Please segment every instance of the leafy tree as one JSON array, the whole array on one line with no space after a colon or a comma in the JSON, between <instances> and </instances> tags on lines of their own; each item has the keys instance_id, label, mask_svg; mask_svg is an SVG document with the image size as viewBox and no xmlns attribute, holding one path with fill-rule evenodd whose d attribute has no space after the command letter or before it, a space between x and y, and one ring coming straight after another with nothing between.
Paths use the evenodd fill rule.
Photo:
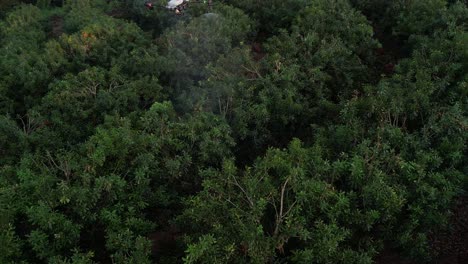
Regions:
<instances>
[{"instance_id":1,"label":"leafy tree","mask_svg":"<svg viewBox=\"0 0 468 264\"><path fill-rule=\"evenodd\" d=\"M26 109L37 103L41 96L46 92L47 84L51 77L51 73L47 65L41 55L41 48L40 44L44 41L46 36L41 23L43 16L38 8L30 5L24 5L9 14L0 25L0 30L3 37L1 42L0 69L2 73L0 80L2 90L2 97L10 104L3 105L2 113L24 114ZM20 86L23 89L13 89Z\"/></svg>"},{"instance_id":2,"label":"leafy tree","mask_svg":"<svg viewBox=\"0 0 468 264\"><path fill-rule=\"evenodd\" d=\"M371 79L372 75L366 63L371 64L373 49L379 45L372 37L372 29L365 18L357 12L345 1L315 1L299 13L292 27L292 33L283 32L267 41L265 50L269 56L259 62L254 61L248 52L240 50L222 57L211 67L212 75L205 84L209 98L207 102L214 111L228 117L238 138L253 144L261 149L262 145L286 145L292 137L310 133L310 123L321 124L334 118L340 110L340 104L363 90L362 86Z\"/></svg>"},{"instance_id":3,"label":"leafy tree","mask_svg":"<svg viewBox=\"0 0 468 264\"><path fill-rule=\"evenodd\" d=\"M185 262L190 263L208 262L213 263L221 262L238 263L252 262L263 263L285 258L285 252L292 251L293 255L291 261L309 263L371 263L372 251L362 252L354 250L350 245L352 231L340 223L344 220L353 221L359 211L354 211L351 204L351 196L337 190L324 178L326 174L331 172L329 164L316 155L318 149L304 149L298 140L293 140L287 150L270 149L264 158L257 160L252 167L247 167L244 172L239 172L231 160L226 160L221 171L209 170L204 172L204 190L188 201L188 206L183 219L194 224L192 230L202 230L205 235L194 241L189 245ZM376 216L368 215L369 221Z\"/></svg>"},{"instance_id":4,"label":"leafy tree","mask_svg":"<svg viewBox=\"0 0 468 264\"><path fill-rule=\"evenodd\" d=\"M298 11L309 5L311 1L299 0L273 0L266 2L267 1L245 0L241 0L237 1L227 1L228 3L240 8L246 12L250 16L257 21L260 33L277 33L281 29L289 29L297 14Z\"/></svg>"},{"instance_id":5,"label":"leafy tree","mask_svg":"<svg viewBox=\"0 0 468 264\"><path fill-rule=\"evenodd\" d=\"M0 263L374 263L379 253L390 248L421 263L437 262L438 254L432 247L434 236L451 229L450 209L468 188L467 143L467 6L463 1L447 0L411 1L326 0L217 1L212 5L191 3L179 16L164 8L165 0L155 1L155 10L147 10L143 0L107 1L1 1L0 12Z\"/></svg>"},{"instance_id":6,"label":"leafy tree","mask_svg":"<svg viewBox=\"0 0 468 264\"><path fill-rule=\"evenodd\" d=\"M214 16L200 16L195 18L187 23L179 22L174 29L165 33L160 40L162 42L163 52L166 60L165 69L163 73L165 82L171 91L171 97L175 99L177 103L175 107L183 109L192 109L196 103L199 91L196 87L198 82L206 80L207 76L206 66L216 61L219 56L227 54L235 47L241 45L251 26L248 17L239 10L225 6L218 6L216 10L218 13Z\"/></svg>"}]
</instances>

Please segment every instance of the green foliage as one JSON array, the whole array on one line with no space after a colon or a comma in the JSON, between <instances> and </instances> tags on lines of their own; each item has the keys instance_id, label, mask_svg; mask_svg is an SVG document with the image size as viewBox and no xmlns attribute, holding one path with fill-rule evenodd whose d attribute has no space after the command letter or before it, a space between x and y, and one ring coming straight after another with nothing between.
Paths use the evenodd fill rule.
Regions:
<instances>
[{"instance_id":1,"label":"green foliage","mask_svg":"<svg viewBox=\"0 0 468 264\"><path fill-rule=\"evenodd\" d=\"M204 87L208 97L207 103L213 110L229 119L237 138L247 141L260 148L266 145L285 145L294 136L310 133L310 123L320 124L336 117L340 110L340 104L362 90L362 85L370 80L372 73L367 65L372 63L372 52L379 45L372 37L372 29L365 18L357 12L345 1L315 1L298 13L290 33L284 31L266 41L265 50L269 56L257 63L249 53L241 48L221 57L210 67L211 75Z\"/></svg>"},{"instance_id":2,"label":"green foliage","mask_svg":"<svg viewBox=\"0 0 468 264\"><path fill-rule=\"evenodd\" d=\"M309 263L373 263L380 252L391 248L422 263L437 260L431 244L439 232L451 228L450 209L456 198L466 194L467 180L468 40L466 29L468 9L464 1L273 0L214 1L214 5L190 3L180 17L162 7L165 1L160 0L153 11L145 8L143 0L108 1L42 0L27 5L30 1L0 1L0 263Z\"/></svg>"},{"instance_id":3,"label":"green foliage","mask_svg":"<svg viewBox=\"0 0 468 264\"><path fill-rule=\"evenodd\" d=\"M316 157L317 165L312 160L315 155L314 150L303 148L298 140L294 140L287 150L282 151L274 149L269 150L264 158L257 160L252 167L247 167L243 173L239 172L232 161L225 161L222 171L209 170L205 172L204 190L190 200L184 216L196 225L193 230L202 230L212 235L210 242L214 246L206 250L208 240L201 239L189 247L186 262L190 263L194 260L206 260L215 255L221 258L221 262L243 262L264 263L276 259L284 258L285 250L291 250L288 243L299 245L295 250L293 259L297 262L314 263L370 263L371 252L356 252L350 246L351 231L340 221L345 219L351 221L359 211L354 211L350 202L350 196L337 190L323 178L321 172L330 173L330 168L324 160ZM214 260L208 263L217 263Z\"/></svg>"},{"instance_id":4,"label":"green foliage","mask_svg":"<svg viewBox=\"0 0 468 264\"><path fill-rule=\"evenodd\" d=\"M18 256L20 252L20 247L19 240L16 236L12 225L6 226L2 224L2 230L0 234L0 242L2 246L0 249L0 261L3 263L13 263L11 260L16 256Z\"/></svg>"},{"instance_id":5,"label":"green foliage","mask_svg":"<svg viewBox=\"0 0 468 264\"><path fill-rule=\"evenodd\" d=\"M175 99L177 109L193 109L200 98L199 91L196 86L199 82L206 80L208 74L206 68L210 63L214 63L220 56L228 54L232 48L241 45L247 34L251 28L251 23L246 15L241 10L226 6L219 6L216 8L217 16L200 16L193 19L186 23L182 22L177 23L174 28L162 35L160 40L162 43L163 51L165 58L165 68L163 72L168 86L172 90L171 97Z\"/></svg>"},{"instance_id":6,"label":"green foliage","mask_svg":"<svg viewBox=\"0 0 468 264\"><path fill-rule=\"evenodd\" d=\"M2 37L0 50L0 70L2 74L0 78L1 87L6 87L2 90L2 96L8 103L1 108L3 114L13 111L24 114L24 110L36 104L45 91L47 84L51 77L51 73L41 54L41 48L39 43L43 42L46 36L42 24L43 16L38 8L30 5L22 5L21 7L8 14L4 21L0 24L0 30ZM17 86L22 88L13 92Z\"/></svg>"},{"instance_id":7,"label":"green foliage","mask_svg":"<svg viewBox=\"0 0 468 264\"><path fill-rule=\"evenodd\" d=\"M233 5L242 9L254 19L256 19L261 32L276 33L281 29L286 29L290 27L292 22L296 16L298 11L308 5L312 1L302 0L271 0L266 3L265 1L245 0L238 0L234 1L227 1L228 3Z\"/></svg>"}]
</instances>

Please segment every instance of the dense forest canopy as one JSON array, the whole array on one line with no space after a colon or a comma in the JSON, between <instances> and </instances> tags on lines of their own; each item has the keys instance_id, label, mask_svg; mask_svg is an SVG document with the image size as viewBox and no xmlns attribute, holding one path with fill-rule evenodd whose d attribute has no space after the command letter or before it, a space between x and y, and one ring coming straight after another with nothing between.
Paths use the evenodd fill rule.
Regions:
<instances>
[{"instance_id":1,"label":"dense forest canopy","mask_svg":"<svg viewBox=\"0 0 468 264\"><path fill-rule=\"evenodd\" d=\"M457 251L458 261L468 260L467 219L456 210L460 206L466 208L468 181L467 141L468 137L468 9L465 1L447 0L219 0L191 3L178 15L164 7L168 1L156 0L151 11L142 0L0 0L0 263L317 263L380 263L381 255L391 251L413 263L437 262L448 251ZM442 234L459 235L460 244L440 243Z\"/></svg>"}]
</instances>

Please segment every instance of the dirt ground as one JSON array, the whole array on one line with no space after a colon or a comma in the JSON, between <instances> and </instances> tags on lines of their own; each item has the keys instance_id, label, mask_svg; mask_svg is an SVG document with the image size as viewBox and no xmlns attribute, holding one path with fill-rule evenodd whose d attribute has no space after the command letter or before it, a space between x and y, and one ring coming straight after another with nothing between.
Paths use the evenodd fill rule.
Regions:
<instances>
[{"instance_id":1,"label":"dirt ground","mask_svg":"<svg viewBox=\"0 0 468 264\"><path fill-rule=\"evenodd\" d=\"M432 250L436 256L432 263L439 264L468 264L468 199L467 195L462 197L458 198L453 209L450 221L450 229L446 231L434 235L430 238ZM385 250L375 259L377 264L418 264L418 262L410 260L404 258L395 251L391 250Z\"/></svg>"}]
</instances>

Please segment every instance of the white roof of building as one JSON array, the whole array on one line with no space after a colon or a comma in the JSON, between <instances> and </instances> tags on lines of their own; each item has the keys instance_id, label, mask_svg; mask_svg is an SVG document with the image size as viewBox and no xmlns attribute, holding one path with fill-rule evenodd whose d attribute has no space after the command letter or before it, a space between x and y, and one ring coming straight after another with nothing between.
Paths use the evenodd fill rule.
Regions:
<instances>
[{"instance_id":1,"label":"white roof of building","mask_svg":"<svg viewBox=\"0 0 468 264\"><path fill-rule=\"evenodd\" d=\"M183 0L170 0L167 5L166 7L170 9L174 9L178 6L182 4L185 1Z\"/></svg>"}]
</instances>

